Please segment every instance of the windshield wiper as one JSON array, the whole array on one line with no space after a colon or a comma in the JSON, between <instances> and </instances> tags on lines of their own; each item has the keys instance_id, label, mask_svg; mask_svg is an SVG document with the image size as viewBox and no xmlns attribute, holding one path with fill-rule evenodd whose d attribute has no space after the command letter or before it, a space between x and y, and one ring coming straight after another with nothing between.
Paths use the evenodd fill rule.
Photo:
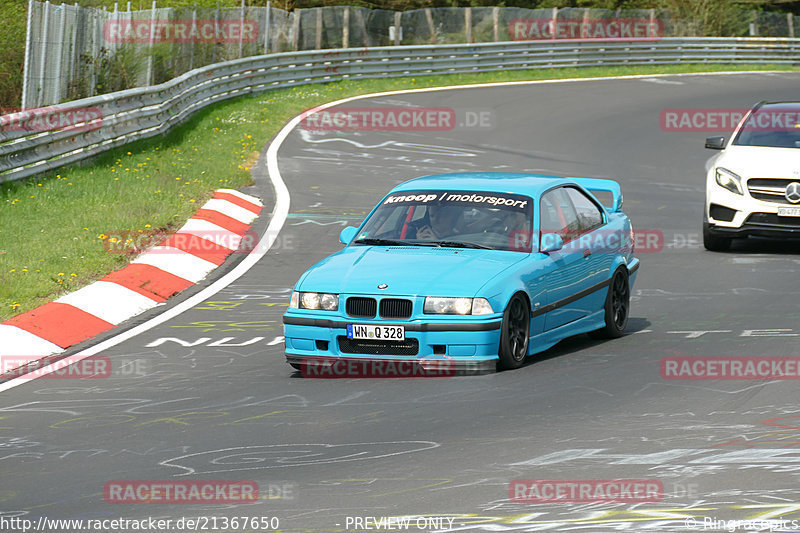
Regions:
<instances>
[{"instance_id":1,"label":"windshield wiper","mask_svg":"<svg viewBox=\"0 0 800 533\"><path fill-rule=\"evenodd\" d=\"M465 248L476 249L493 250L493 248L475 243L454 241L427 241L436 246L447 247L461 247Z\"/></svg>"},{"instance_id":2,"label":"windshield wiper","mask_svg":"<svg viewBox=\"0 0 800 533\"><path fill-rule=\"evenodd\" d=\"M453 241L435 241L413 240L386 239L382 238L361 238L353 241L354 244L373 245L382 246L386 245L393 246L416 246L439 247L457 247L492 250L493 248L473 243Z\"/></svg>"},{"instance_id":3,"label":"windshield wiper","mask_svg":"<svg viewBox=\"0 0 800 533\"><path fill-rule=\"evenodd\" d=\"M427 241L423 242L393 239L375 238L361 238L353 241L354 244L375 245L382 246L382 245L405 246L436 246Z\"/></svg>"}]
</instances>

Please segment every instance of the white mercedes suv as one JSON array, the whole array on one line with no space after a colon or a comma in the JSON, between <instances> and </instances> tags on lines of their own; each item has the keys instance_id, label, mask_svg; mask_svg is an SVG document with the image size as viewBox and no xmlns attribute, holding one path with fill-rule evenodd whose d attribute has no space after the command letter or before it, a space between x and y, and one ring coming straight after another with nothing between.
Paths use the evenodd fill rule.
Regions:
<instances>
[{"instance_id":1,"label":"white mercedes suv","mask_svg":"<svg viewBox=\"0 0 800 533\"><path fill-rule=\"evenodd\" d=\"M732 239L751 235L772 237L789 236L800 238L800 102L760 102L743 117L727 144L724 137L708 137L704 147L721 151L707 161L706 199L703 226L704 248L714 251L724 251L730 246Z\"/></svg>"}]
</instances>

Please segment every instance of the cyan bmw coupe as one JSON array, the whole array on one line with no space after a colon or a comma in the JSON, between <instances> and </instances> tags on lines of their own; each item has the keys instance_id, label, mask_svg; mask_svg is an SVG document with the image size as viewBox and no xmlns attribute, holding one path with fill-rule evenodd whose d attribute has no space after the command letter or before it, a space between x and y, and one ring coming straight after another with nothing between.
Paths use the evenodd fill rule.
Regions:
<instances>
[{"instance_id":1,"label":"cyan bmw coupe","mask_svg":"<svg viewBox=\"0 0 800 533\"><path fill-rule=\"evenodd\" d=\"M402 183L389 192L358 227L345 227L339 237L345 247L309 268L296 283L283 321L287 362L301 370L305 361L373 360L419 367L448 365L459 373L476 373L520 367L528 356L547 349L564 338L583 333L612 338L621 336L628 322L631 289L640 263L633 251L633 231L628 217L621 211L622 197L619 184L612 180L515 173L482 172L425 176ZM597 198L610 196L605 207Z\"/></svg>"}]
</instances>

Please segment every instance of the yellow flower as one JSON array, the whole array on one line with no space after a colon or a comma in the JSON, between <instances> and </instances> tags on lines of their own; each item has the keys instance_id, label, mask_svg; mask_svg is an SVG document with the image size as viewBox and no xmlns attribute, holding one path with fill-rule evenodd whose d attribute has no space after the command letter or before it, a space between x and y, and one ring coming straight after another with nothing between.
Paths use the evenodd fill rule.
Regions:
<instances>
[{"instance_id":1,"label":"yellow flower","mask_svg":"<svg viewBox=\"0 0 800 533\"><path fill-rule=\"evenodd\" d=\"M58 273L58 276L63 276L64 274L65 273L62 272Z\"/></svg>"}]
</instances>

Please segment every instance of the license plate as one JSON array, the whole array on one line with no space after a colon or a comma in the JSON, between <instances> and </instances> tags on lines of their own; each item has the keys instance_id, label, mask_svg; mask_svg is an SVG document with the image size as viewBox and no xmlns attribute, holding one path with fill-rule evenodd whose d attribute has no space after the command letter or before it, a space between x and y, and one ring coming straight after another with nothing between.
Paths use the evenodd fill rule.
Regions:
<instances>
[{"instance_id":1,"label":"license plate","mask_svg":"<svg viewBox=\"0 0 800 533\"><path fill-rule=\"evenodd\" d=\"M788 208L778 208L778 213L777 211L778 216L800 217L800 208L792 208L786 207Z\"/></svg>"},{"instance_id":2,"label":"license plate","mask_svg":"<svg viewBox=\"0 0 800 533\"><path fill-rule=\"evenodd\" d=\"M353 339L373 339L399 341L404 341L404 327L393 325L369 325L347 324L347 337Z\"/></svg>"}]
</instances>

